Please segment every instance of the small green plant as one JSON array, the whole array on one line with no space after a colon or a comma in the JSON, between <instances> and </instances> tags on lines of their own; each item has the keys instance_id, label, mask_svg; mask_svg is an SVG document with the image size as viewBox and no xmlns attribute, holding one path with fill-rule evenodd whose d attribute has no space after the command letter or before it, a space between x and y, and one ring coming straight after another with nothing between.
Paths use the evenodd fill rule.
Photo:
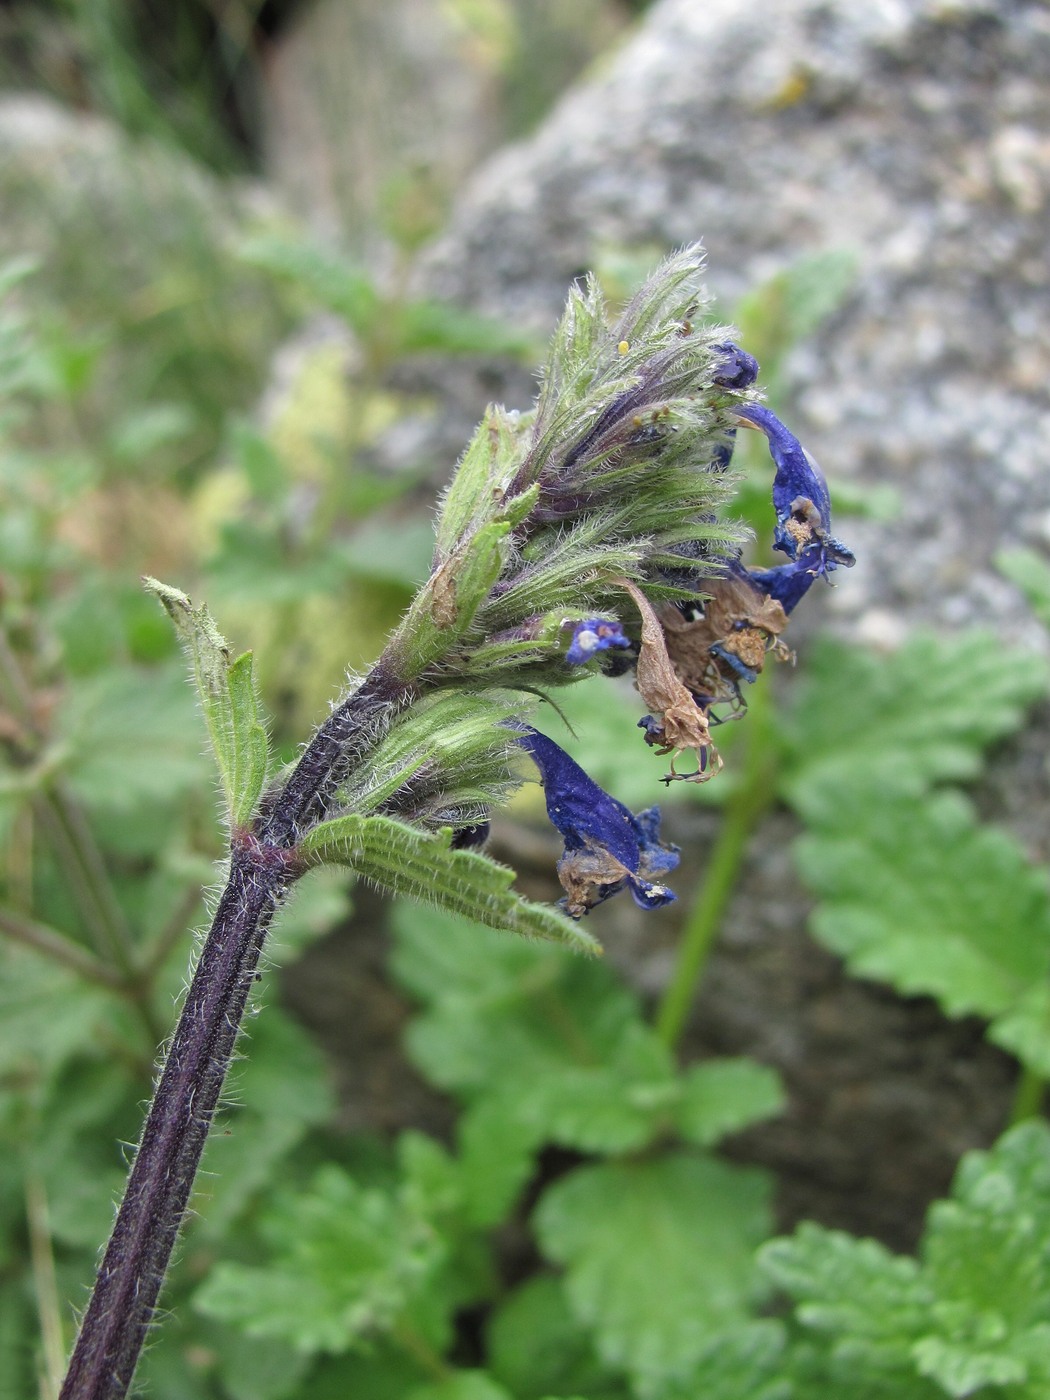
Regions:
<instances>
[{"instance_id":1,"label":"small green plant","mask_svg":"<svg viewBox=\"0 0 1050 1400\"><path fill-rule=\"evenodd\" d=\"M824 480L792 434L750 394L758 364L701 316L700 256L689 249L666 262L611 324L596 282L573 294L553 346L536 412L526 419L492 408L462 460L442 504L432 570L380 657L316 732L295 764L275 774L248 653L235 660L207 612L167 585L146 581L174 622L190 658L220 778L230 842L229 871L164 1060L124 1195L62 1387L64 1397L122 1397L131 1383L230 1065L269 924L297 880L315 865L343 864L381 887L508 930L587 948L594 944L573 921L624 888L646 909L675 898L662 879L677 863L677 851L661 842L656 808L636 815L595 785L564 751L524 722L523 692L572 683L608 654L633 664L648 714L641 721L645 742L671 759L666 781L706 781L721 765L708 730L719 709L743 710L741 684L755 682L769 648L781 655L787 617L815 580L854 559L830 533L830 501ZM480 854L490 808L515 784L514 759L523 752L540 768L549 814L566 842L559 868L565 914L529 902L510 890L511 873ZM775 544L790 560L774 570L748 570L717 512L732 485L727 473L737 424L765 434L774 462ZM666 1171L702 1195L712 1168L685 1157L650 1181L615 1173L601 1180L613 1196L638 1189L658 1200ZM398 1219L329 1172L320 1189L372 1216L390 1244L399 1236ZM265 1283L278 1319L289 1306L279 1281L309 1244L293 1212L284 1225L293 1254ZM686 1093L683 1119L701 1137L717 1132ZM409 1277L428 1273L425 1250L404 1263ZM405 1306L391 1278L393 1316Z\"/></svg>"},{"instance_id":2,"label":"small green plant","mask_svg":"<svg viewBox=\"0 0 1050 1400\"><path fill-rule=\"evenodd\" d=\"M11 266L0 324L2 617L4 899L0 906L0 1391L57 1396L66 1362L70 1301L81 1304L123 1175L117 1143L131 1141L185 963L182 932L197 919L223 840L172 634L159 608L128 581L136 557L102 509L122 488L107 443L125 439L153 461L171 527L201 529L195 568L223 614L259 644L271 718L264 718L247 657L232 657L205 611L158 584L194 663L246 896L257 897L324 855L411 897L394 900L391 975L418 1007L406 1035L412 1062L457 1105L450 1141L404 1132L392 1149L332 1130L333 1098L321 1053L244 962L236 988L260 1009L211 1135L137 1390L167 1399L566 1400L807 1400L987 1395L990 1400L1026 1400L1045 1391L1046 1128L1026 1121L989 1152L964 1158L951 1199L934 1206L917 1260L812 1224L775 1241L770 1176L719 1156L724 1137L781 1111L784 1096L772 1069L740 1058L681 1065L675 1051L753 832L774 803L796 813L798 867L816 899L812 929L856 974L936 998L947 1014L978 1014L1023 1067L1014 1116L1037 1113L1048 1064L1046 876L1008 836L978 822L962 791L1047 687L1043 665L978 635L915 639L889 657L830 640L809 649L786 706L744 673L784 629L768 608L846 552L821 528L780 569L745 570L712 500L630 553L643 490L678 501L687 470L729 506L726 467L733 430L759 425L782 466L795 441L753 401L747 359L683 305L649 321L690 386L604 423L615 439L565 463L607 406L645 378L646 337L603 324L596 299L576 298L574 332L609 371L548 376L546 438L520 419L489 417L444 508L444 551L473 543L413 604L414 547L402 523L386 527L382 589L363 535L399 493L356 459L357 442L302 436L316 511L303 529L302 488L279 436L237 424L218 482L237 504L237 520L215 529L210 498L195 495L161 422L151 439L96 401L88 418L77 410L99 360L90 330L53 320L43 337L19 300L32 271ZM584 929L551 907L523 902L477 847L489 808L537 762L565 849L560 874L574 914L623 889L649 907L669 897L674 855L643 808L659 768L643 742L667 749L679 775L707 777L717 765L708 735L674 690L671 674L697 682L698 666L723 715L750 700L746 724L724 726L727 771L716 784L673 783L668 797L725 797L723 826L685 922L679 961L663 1000L650 1012L610 969L543 936L585 941ZM374 716L328 799L298 825L293 870L262 829L296 778L295 724L315 689L407 602L400 642L427 680L397 713ZM350 319L365 348L363 381L353 384L355 422L375 418L384 366L425 344L517 347L490 327L431 308L397 315L344 264L271 240L249 250L258 272ZM347 910L342 864L300 878L272 936L272 961L284 965ZM845 260L832 278L788 271L769 292L767 369L813 320L806 286L844 285ZM493 496L538 439L555 484L530 528L489 517ZM557 687L576 729L573 760L521 723L534 691ZM639 676L651 713L630 754L638 707L589 673L633 666L648 646ZM745 626L713 631L727 576L751 592ZM1039 560L1003 561L1040 604ZM105 1377L67 1383L67 1395L117 1394ZM622 521L593 489L636 493ZM591 495L566 489L581 461L593 464ZM354 633L364 597L379 620ZM741 319L763 325L758 294ZM648 611L664 623L663 660Z\"/></svg>"}]
</instances>

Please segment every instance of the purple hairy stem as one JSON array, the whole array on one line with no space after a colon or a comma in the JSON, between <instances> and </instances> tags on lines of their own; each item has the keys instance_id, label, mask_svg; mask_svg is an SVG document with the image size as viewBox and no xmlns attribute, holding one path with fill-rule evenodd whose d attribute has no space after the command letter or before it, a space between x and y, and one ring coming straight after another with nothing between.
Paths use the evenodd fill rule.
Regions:
<instances>
[{"instance_id":1,"label":"purple hairy stem","mask_svg":"<svg viewBox=\"0 0 1050 1400\"><path fill-rule=\"evenodd\" d=\"M286 860L275 859L253 842L234 852L229 879L219 903L158 1082L122 1202L99 1271L59 1400L117 1400L127 1393L149 1327L232 1055L268 924L290 881Z\"/></svg>"},{"instance_id":2,"label":"purple hairy stem","mask_svg":"<svg viewBox=\"0 0 1050 1400\"><path fill-rule=\"evenodd\" d=\"M59 1400L121 1400L127 1393L148 1332L234 1050L270 922L300 872L293 849L302 832L321 818L334 789L377 741L386 722L415 698L417 687L398 678L392 665L383 657L360 686L320 726L288 780L268 797L251 829L234 833L230 871L158 1079L126 1188L81 1326Z\"/></svg>"}]
</instances>

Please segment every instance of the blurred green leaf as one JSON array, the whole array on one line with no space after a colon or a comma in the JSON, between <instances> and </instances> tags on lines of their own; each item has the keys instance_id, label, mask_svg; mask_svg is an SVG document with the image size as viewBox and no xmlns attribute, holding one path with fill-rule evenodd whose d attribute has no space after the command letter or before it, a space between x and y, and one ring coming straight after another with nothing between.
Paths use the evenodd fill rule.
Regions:
<instances>
[{"instance_id":1,"label":"blurred green leaf","mask_svg":"<svg viewBox=\"0 0 1050 1400\"><path fill-rule=\"evenodd\" d=\"M852 973L889 982L905 995L932 994L950 1016L977 1013L990 1018L1012 1010L1032 985L1041 985L1050 970L1050 903L1045 872L1030 867L1018 846L1004 833L978 826L967 803L955 793L943 793L918 803L907 799L841 803L837 809L839 832L826 830L802 838L796 847L802 876L821 901L811 921L818 939L845 958Z\"/></svg>"},{"instance_id":2,"label":"blurred green leaf","mask_svg":"<svg viewBox=\"0 0 1050 1400\"><path fill-rule=\"evenodd\" d=\"M209 766L203 758L190 695L179 667L166 666L147 669L116 668L81 678L56 716L56 738L70 750L66 763L71 788L91 811L132 810L199 791L209 782Z\"/></svg>"},{"instance_id":3,"label":"blurred green leaf","mask_svg":"<svg viewBox=\"0 0 1050 1400\"><path fill-rule=\"evenodd\" d=\"M318 868L296 882L287 901L280 910L268 943L273 961L282 968L294 961L313 943L332 932L349 918L352 906L349 888L352 881L345 870L334 868Z\"/></svg>"},{"instance_id":4,"label":"blurred green leaf","mask_svg":"<svg viewBox=\"0 0 1050 1400\"><path fill-rule=\"evenodd\" d=\"M542 1273L526 1281L509 1295L490 1319L487 1333L489 1364L493 1376L519 1400L542 1400L553 1395L585 1395L591 1400L625 1400L629 1392L624 1381L599 1361L590 1334L573 1316L561 1278Z\"/></svg>"},{"instance_id":5,"label":"blurred green leaf","mask_svg":"<svg viewBox=\"0 0 1050 1400\"><path fill-rule=\"evenodd\" d=\"M341 316L354 331L368 339L374 332L382 305L380 297L370 276L347 259L325 251L315 245L270 234L262 234L246 239L239 249L240 256L250 265L289 279L303 289L312 299Z\"/></svg>"},{"instance_id":6,"label":"blurred green leaf","mask_svg":"<svg viewBox=\"0 0 1050 1400\"><path fill-rule=\"evenodd\" d=\"M417 588L429 576L434 550L434 530L430 520L412 519L393 521L372 518L359 526L349 538L335 546L339 560L349 573L356 577L400 584L408 591Z\"/></svg>"},{"instance_id":7,"label":"blurred green leaf","mask_svg":"<svg viewBox=\"0 0 1050 1400\"><path fill-rule=\"evenodd\" d=\"M196 419L189 405L172 403L146 405L120 419L110 437L109 448L123 464L131 464L140 470L148 468L148 458L160 450L184 439L196 427Z\"/></svg>"},{"instance_id":8,"label":"blurred green leaf","mask_svg":"<svg viewBox=\"0 0 1050 1400\"><path fill-rule=\"evenodd\" d=\"M206 1314L237 1323L248 1335L285 1339L304 1352L343 1351L362 1344L369 1335L390 1330L445 1257L445 1246L430 1224L389 1193L361 1188L335 1164L321 1168L308 1190L296 1195L277 1193L261 1222L273 1254L265 1268L226 1262L217 1264L195 1296L196 1306Z\"/></svg>"},{"instance_id":9,"label":"blurred green leaf","mask_svg":"<svg viewBox=\"0 0 1050 1400\"><path fill-rule=\"evenodd\" d=\"M1021 589L1039 620L1046 626L1050 626L1050 564L1045 557L1033 550L1021 547L1000 552L996 558L996 565L1001 573Z\"/></svg>"},{"instance_id":10,"label":"blurred green leaf","mask_svg":"<svg viewBox=\"0 0 1050 1400\"><path fill-rule=\"evenodd\" d=\"M853 251L839 247L802 257L749 292L737 304L732 318L739 330L741 344L761 361L763 381L771 392L785 354L797 344L812 335L843 303L856 281L859 258Z\"/></svg>"},{"instance_id":11,"label":"blurred green leaf","mask_svg":"<svg viewBox=\"0 0 1050 1400\"><path fill-rule=\"evenodd\" d=\"M20 1083L44 1083L75 1055L96 1052L99 1046L98 1027L112 1019L115 1004L113 994L86 985L53 962L7 942L0 942L0 1079Z\"/></svg>"},{"instance_id":12,"label":"blurred green leaf","mask_svg":"<svg viewBox=\"0 0 1050 1400\"><path fill-rule=\"evenodd\" d=\"M917 795L939 780L972 778L979 770L982 751L1021 725L1025 707L1046 690L1047 665L1036 655L1004 649L994 636L974 631L950 637L916 636L891 655L880 655L826 639L813 648L785 724L786 754L782 787L786 797L812 828L839 828L842 796L857 793Z\"/></svg>"},{"instance_id":13,"label":"blurred green leaf","mask_svg":"<svg viewBox=\"0 0 1050 1400\"><path fill-rule=\"evenodd\" d=\"M894 1256L872 1240L861 1240L811 1224L802 1225L792 1237L773 1242L761 1251L761 1264L768 1278L792 1298L797 1320L827 1362L849 1355L855 1374L900 1378L894 1394L913 1395L910 1379L924 1376L935 1383L937 1393L960 1397L984 1391L1006 1400L1032 1400L1050 1387L1050 1127L1032 1121L1012 1130L990 1151L967 1154L959 1168L950 1199L932 1206L918 1260Z\"/></svg>"},{"instance_id":14,"label":"blurred green leaf","mask_svg":"<svg viewBox=\"0 0 1050 1400\"><path fill-rule=\"evenodd\" d=\"M606 1364L627 1368L642 1395L657 1394L661 1383L686 1373L714 1337L726 1327L744 1321L760 1289L752 1253L770 1229L769 1182L762 1172L732 1167L698 1155L677 1152L654 1160L581 1167L549 1188L536 1210L535 1226L545 1256L566 1267L566 1288L575 1316L593 1332L599 1354Z\"/></svg>"},{"instance_id":15,"label":"blurred green leaf","mask_svg":"<svg viewBox=\"0 0 1050 1400\"><path fill-rule=\"evenodd\" d=\"M712 1146L726 1136L783 1111L785 1099L779 1077L774 1070L747 1058L709 1060L689 1068L683 1076L680 1100L675 1109L675 1121L679 1131L686 1140L700 1146Z\"/></svg>"},{"instance_id":16,"label":"blurred green leaf","mask_svg":"<svg viewBox=\"0 0 1050 1400\"><path fill-rule=\"evenodd\" d=\"M600 1066L621 1040L625 1027L639 1017L636 1000L602 963L581 959L557 947L532 944L476 928L465 921L397 906L393 917L398 943L391 966L395 976L408 990L428 1003L430 1008L411 1023L407 1044L414 1060L432 1081L469 1099L509 1080L536 1078L569 1064Z\"/></svg>"},{"instance_id":17,"label":"blurred green leaf","mask_svg":"<svg viewBox=\"0 0 1050 1400\"><path fill-rule=\"evenodd\" d=\"M409 1393L408 1400L516 1400L513 1396L484 1372L479 1370L464 1370L455 1373L445 1380L414 1389Z\"/></svg>"},{"instance_id":18,"label":"blurred green leaf","mask_svg":"<svg viewBox=\"0 0 1050 1400\"><path fill-rule=\"evenodd\" d=\"M34 1395L37 1378L33 1341L34 1331L32 1311L28 1296L16 1280L4 1280L0 1285L0 1395L16 1400Z\"/></svg>"}]
</instances>

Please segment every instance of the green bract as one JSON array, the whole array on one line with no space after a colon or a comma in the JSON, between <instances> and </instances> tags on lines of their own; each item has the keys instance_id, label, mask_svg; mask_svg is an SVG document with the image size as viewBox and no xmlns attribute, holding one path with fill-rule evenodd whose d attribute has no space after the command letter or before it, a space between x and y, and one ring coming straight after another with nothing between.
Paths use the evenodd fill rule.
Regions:
<instances>
[{"instance_id":1,"label":"green bract","mask_svg":"<svg viewBox=\"0 0 1050 1400\"><path fill-rule=\"evenodd\" d=\"M265 723L255 684L251 652L231 660L228 646L205 607L194 608L185 594L154 579L146 579L146 588L156 596L169 614L190 657L212 747L218 764L228 817L233 827L242 827L254 813L267 776L269 754Z\"/></svg>"}]
</instances>

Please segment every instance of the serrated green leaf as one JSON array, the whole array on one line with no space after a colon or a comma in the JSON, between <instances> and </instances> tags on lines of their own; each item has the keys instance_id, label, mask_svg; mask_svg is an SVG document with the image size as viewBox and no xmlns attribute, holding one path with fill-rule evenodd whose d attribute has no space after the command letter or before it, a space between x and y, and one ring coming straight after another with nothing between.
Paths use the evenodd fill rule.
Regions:
<instances>
[{"instance_id":1,"label":"serrated green leaf","mask_svg":"<svg viewBox=\"0 0 1050 1400\"><path fill-rule=\"evenodd\" d=\"M645 1147L668 1121L676 1106L679 1091L670 1052L648 1027L631 1021L603 1063L592 1065L562 1065L548 1074L506 1087L516 1103L520 1120L532 1126L539 1142L548 1141L586 1153L623 1153Z\"/></svg>"},{"instance_id":2,"label":"serrated green leaf","mask_svg":"<svg viewBox=\"0 0 1050 1400\"><path fill-rule=\"evenodd\" d=\"M821 901L812 919L813 931L824 944L845 958L852 973L889 982L903 994L933 994L950 1016L975 1013L990 1017L1011 1011L1031 986L1044 980L1050 967L1050 912L1045 873L1029 866L1017 845L1005 833L977 826L968 804L956 794L946 793L918 802L886 798L838 807L839 830L810 835L798 842L798 860L804 879Z\"/></svg>"},{"instance_id":3,"label":"serrated green leaf","mask_svg":"<svg viewBox=\"0 0 1050 1400\"><path fill-rule=\"evenodd\" d=\"M790 1238L776 1239L762 1248L758 1260L765 1277L794 1300L800 1322L819 1332L848 1334L855 1345L865 1342L885 1347L908 1348L920 1328L932 1295L921 1279L919 1266L914 1259L896 1256L875 1240L861 1239L805 1221Z\"/></svg>"},{"instance_id":4,"label":"serrated green leaf","mask_svg":"<svg viewBox=\"0 0 1050 1400\"><path fill-rule=\"evenodd\" d=\"M750 1060L741 1058L709 1061L691 1067L683 1077L680 1100L675 1111L676 1124L684 1139L700 1146L712 1146L727 1135L780 1113L785 1105L785 1098L779 1077L773 1069Z\"/></svg>"},{"instance_id":5,"label":"serrated green leaf","mask_svg":"<svg viewBox=\"0 0 1050 1400\"><path fill-rule=\"evenodd\" d=\"M769 1229L769 1182L762 1172L740 1169L697 1155L678 1153L649 1161L581 1167L548 1189L534 1216L540 1244L547 1257L566 1266L566 1289L576 1317L593 1331L599 1355L607 1364L627 1368L643 1396L654 1393L661 1382L687 1373L719 1331L745 1320L759 1287L752 1254Z\"/></svg>"},{"instance_id":6,"label":"serrated green leaf","mask_svg":"<svg viewBox=\"0 0 1050 1400\"><path fill-rule=\"evenodd\" d=\"M1033 1121L1011 1131L989 1152L974 1152L963 1159L950 1199L933 1205L917 1260L893 1256L880 1245L807 1223L789 1239L775 1241L761 1251L760 1262L767 1276L794 1299L797 1319L814 1337L812 1371L834 1372L836 1359L849 1359L854 1375L871 1375L874 1395L912 1395L923 1377L936 1384L933 1393L962 1397L989 1389L1005 1400L1035 1400L1050 1387L1050 1127ZM896 1375L897 1385L883 1390L881 1382Z\"/></svg>"},{"instance_id":7,"label":"serrated green leaf","mask_svg":"<svg viewBox=\"0 0 1050 1400\"><path fill-rule=\"evenodd\" d=\"M266 1268L224 1262L217 1264L195 1296L195 1305L204 1313L239 1325L248 1335L283 1339L305 1352L348 1350L393 1326L444 1259L446 1247L429 1222L412 1212L394 1194L361 1188L339 1167L330 1164L319 1171L310 1190L298 1195L278 1195L261 1223L274 1254Z\"/></svg>"},{"instance_id":8,"label":"serrated green leaf","mask_svg":"<svg viewBox=\"0 0 1050 1400\"><path fill-rule=\"evenodd\" d=\"M206 607L194 608L186 595L152 578L144 582L169 614L192 662L198 691L215 757L218 763L228 813L234 828L245 825L253 814L267 776L269 750L265 725L255 686L251 652L231 660L226 642L218 631Z\"/></svg>"},{"instance_id":9,"label":"serrated green leaf","mask_svg":"<svg viewBox=\"0 0 1050 1400\"><path fill-rule=\"evenodd\" d=\"M881 656L826 639L807 658L805 679L785 725L787 752L782 791L811 827L840 827L840 798L850 793L919 795L937 780L971 778L978 772L983 750L1021 725L1024 707L1046 690L1048 668L1038 656L1005 649L993 635L971 631L955 637L915 636L893 655Z\"/></svg>"},{"instance_id":10,"label":"serrated green leaf","mask_svg":"<svg viewBox=\"0 0 1050 1400\"><path fill-rule=\"evenodd\" d=\"M1050 1324L1050 1129L1044 1121L1030 1121L1009 1131L990 1151L969 1153L962 1160L953 1185L951 1199L933 1205L920 1251L926 1276L941 1301L963 1302L986 1316L998 1314L1020 1327Z\"/></svg>"},{"instance_id":11,"label":"serrated green leaf","mask_svg":"<svg viewBox=\"0 0 1050 1400\"><path fill-rule=\"evenodd\" d=\"M515 873L479 853L451 848L451 831L432 834L387 817L349 814L323 823L310 830L296 849L306 863L341 863L384 888L508 932L565 943L581 951L596 952L596 941L554 908L527 901L511 889Z\"/></svg>"}]
</instances>

